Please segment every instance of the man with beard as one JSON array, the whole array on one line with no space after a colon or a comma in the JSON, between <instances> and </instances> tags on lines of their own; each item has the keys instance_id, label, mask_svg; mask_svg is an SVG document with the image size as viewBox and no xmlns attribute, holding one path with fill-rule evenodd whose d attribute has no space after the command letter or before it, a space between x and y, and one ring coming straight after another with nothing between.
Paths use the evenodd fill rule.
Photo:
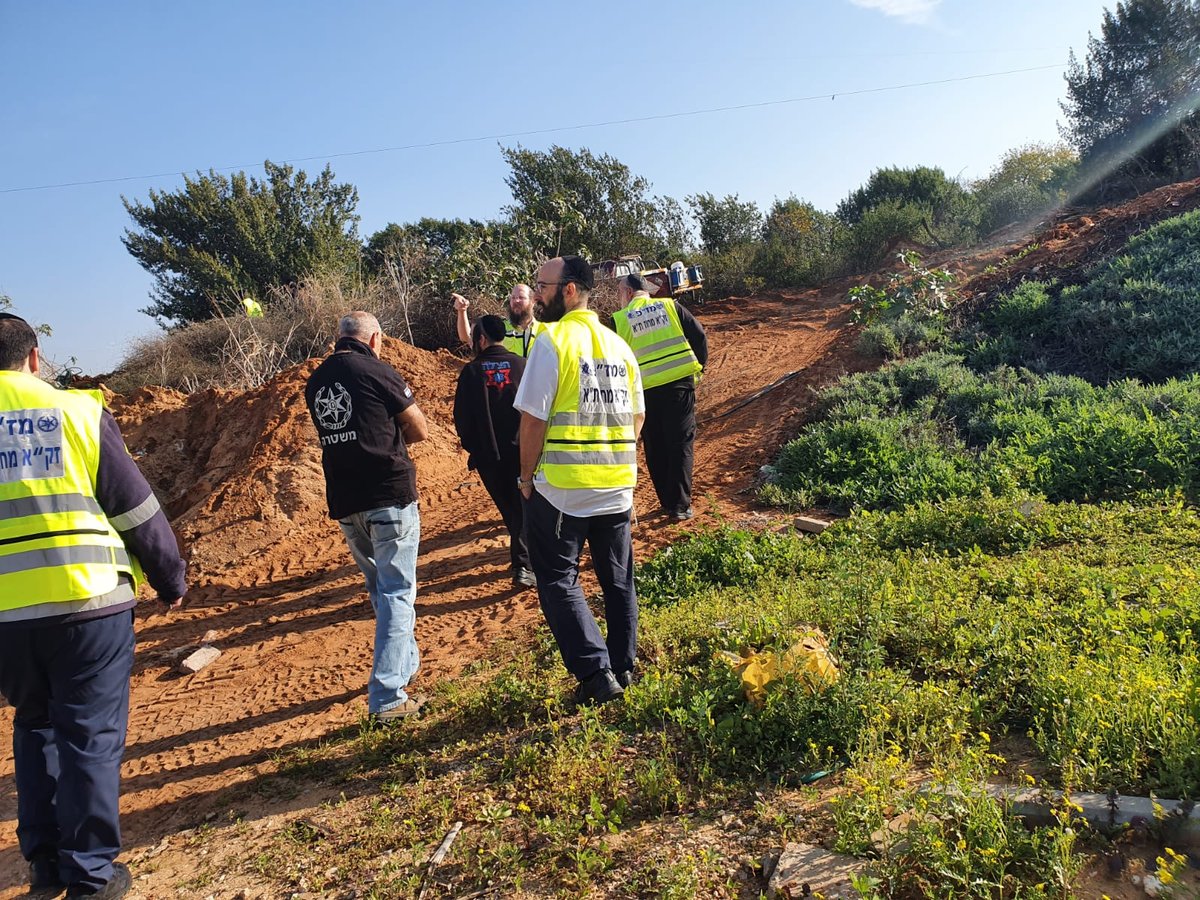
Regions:
<instances>
[{"instance_id":1,"label":"man with beard","mask_svg":"<svg viewBox=\"0 0 1200 900\"><path fill-rule=\"evenodd\" d=\"M692 518L691 493L695 421L695 383L708 359L707 339L703 327L685 308L670 297L651 298L652 287L641 274L629 274L618 283L618 297L624 307L613 314L616 331L633 349L641 370L647 410L647 424L642 436L648 470L663 511L677 522Z\"/></svg>"},{"instance_id":2,"label":"man with beard","mask_svg":"<svg viewBox=\"0 0 1200 900\"><path fill-rule=\"evenodd\" d=\"M636 441L645 415L637 360L627 344L602 324L587 304L595 275L583 257L569 256L552 259L539 268L535 291L547 325L532 350L514 405L521 412L519 488L526 502L525 518L530 557L537 583L540 604L566 666L578 681L576 703L602 703L619 698L632 679L636 652L637 611L630 527L636 474ZM586 541L604 597L607 639L602 636L579 583L579 558Z\"/></svg>"},{"instance_id":3,"label":"man with beard","mask_svg":"<svg viewBox=\"0 0 1200 900\"><path fill-rule=\"evenodd\" d=\"M502 343L505 349L523 358L527 358L534 340L542 328L542 323L533 318L533 304L530 288L524 284L514 286L505 305L508 312L505 335ZM471 343L471 328L468 316L469 300L456 292L452 297L456 313L456 326L459 339L465 343Z\"/></svg>"},{"instance_id":4,"label":"man with beard","mask_svg":"<svg viewBox=\"0 0 1200 900\"><path fill-rule=\"evenodd\" d=\"M495 504L509 532L513 587L526 588L535 586L523 529L523 501L516 484L519 473L518 438L520 415L512 406L525 368L525 360L504 348L505 322L497 316L485 315L476 322L471 336L475 359L464 367L458 379L453 411L455 427L464 450L469 454L468 468L476 471Z\"/></svg>"}]
</instances>

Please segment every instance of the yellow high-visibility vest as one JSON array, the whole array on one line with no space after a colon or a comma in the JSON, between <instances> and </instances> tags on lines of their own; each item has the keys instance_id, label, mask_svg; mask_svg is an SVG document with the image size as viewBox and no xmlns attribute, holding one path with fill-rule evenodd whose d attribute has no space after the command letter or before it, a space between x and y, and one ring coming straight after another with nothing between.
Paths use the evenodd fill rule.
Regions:
<instances>
[{"instance_id":1,"label":"yellow high-visibility vest","mask_svg":"<svg viewBox=\"0 0 1200 900\"><path fill-rule=\"evenodd\" d=\"M617 332L633 349L641 371L644 389L658 387L698 373L703 369L685 336L674 300L670 298L635 297L628 306L614 313L614 322Z\"/></svg>"},{"instance_id":2,"label":"yellow high-visibility vest","mask_svg":"<svg viewBox=\"0 0 1200 900\"><path fill-rule=\"evenodd\" d=\"M137 588L142 572L94 497L100 454L100 428L103 400L99 391L59 390L28 373L0 369L0 610L99 597L116 590L120 573L129 574Z\"/></svg>"},{"instance_id":3,"label":"yellow high-visibility vest","mask_svg":"<svg viewBox=\"0 0 1200 900\"><path fill-rule=\"evenodd\" d=\"M549 340L558 358L558 387L548 424L539 467L550 485L560 488L624 488L636 485L636 440L633 405L638 368L636 360L628 345L600 323L596 312L589 310L572 310L557 323L544 326L540 340Z\"/></svg>"},{"instance_id":4,"label":"yellow high-visibility vest","mask_svg":"<svg viewBox=\"0 0 1200 900\"><path fill-rule=\"evenodd\" d=\"M535 319L531 321L528 329L519 329L509 320L508 324L512 328L507 331L502 343L505 348L516 355L527 358L534 340L544 327L544 323Z\"/></svg>"}]
</instances>

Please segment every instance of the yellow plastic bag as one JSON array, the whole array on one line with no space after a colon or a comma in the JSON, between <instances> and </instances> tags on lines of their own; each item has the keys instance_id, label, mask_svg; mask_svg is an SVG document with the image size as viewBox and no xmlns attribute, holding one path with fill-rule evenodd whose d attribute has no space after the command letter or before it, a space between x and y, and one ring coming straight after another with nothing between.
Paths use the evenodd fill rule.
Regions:
<instances>
[{"instance_id":1,"label":"yellow plastic bag","mask_svg":"<svg viewBox=\"0 0 1200 900\"><path fill-rule=\"evenodd\" d=\"M714 658L724 660L741 678L743 691L748 701L760 707L765 701L766 687L769 683L785 675L791 675L814 695L839 679L839 668L828 648L827 639L820 629L813 628L805 632L781 655L771 651L759 652L751 649L742 654L726 651L718 651Z\"/></svg>"}]
</instances>

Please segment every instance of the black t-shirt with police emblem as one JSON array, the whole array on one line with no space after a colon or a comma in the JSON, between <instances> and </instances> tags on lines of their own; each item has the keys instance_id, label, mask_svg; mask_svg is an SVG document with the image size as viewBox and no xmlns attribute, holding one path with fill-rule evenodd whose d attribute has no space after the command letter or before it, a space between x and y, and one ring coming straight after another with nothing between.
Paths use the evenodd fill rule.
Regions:
<instances>
[{"instance_id":1,"label":"black t-shirt with police emblem","mask_svg":"<svg viewBox=\"0 0 1200 900\"><path fill-rule=\"evenodd\" d=\"M415 470L395 416L416 402L404 378L389 365L376 358L367 345L353 338L340 338L333 353L310 375L304 396L319 436L330 517L338 519L363 511L390 506L405 506L417 500Z\"/></svg>"}]
</instances>

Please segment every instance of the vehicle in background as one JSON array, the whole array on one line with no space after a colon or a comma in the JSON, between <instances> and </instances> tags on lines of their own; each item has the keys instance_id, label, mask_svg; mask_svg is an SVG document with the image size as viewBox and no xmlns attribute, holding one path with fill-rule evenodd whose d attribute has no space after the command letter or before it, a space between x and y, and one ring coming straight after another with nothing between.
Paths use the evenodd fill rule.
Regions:
<instances>
[{"instance_id":1,"label":"vehicle in background","mask_svg":"<svg viewBox=\"0 0 1200 900\"><path fill-rule=\"evenodd\" d=\"M651 296L656 298L669 297L700 302L702 298L703 272L699 265L686 266L678 260L667 267L660 267L656 264L647 268L639 255L629 255L600 261L592 264L597 283L609 280L615 280L634 273L643 275L655 289Z\"/></svg>"}]
</instances>

